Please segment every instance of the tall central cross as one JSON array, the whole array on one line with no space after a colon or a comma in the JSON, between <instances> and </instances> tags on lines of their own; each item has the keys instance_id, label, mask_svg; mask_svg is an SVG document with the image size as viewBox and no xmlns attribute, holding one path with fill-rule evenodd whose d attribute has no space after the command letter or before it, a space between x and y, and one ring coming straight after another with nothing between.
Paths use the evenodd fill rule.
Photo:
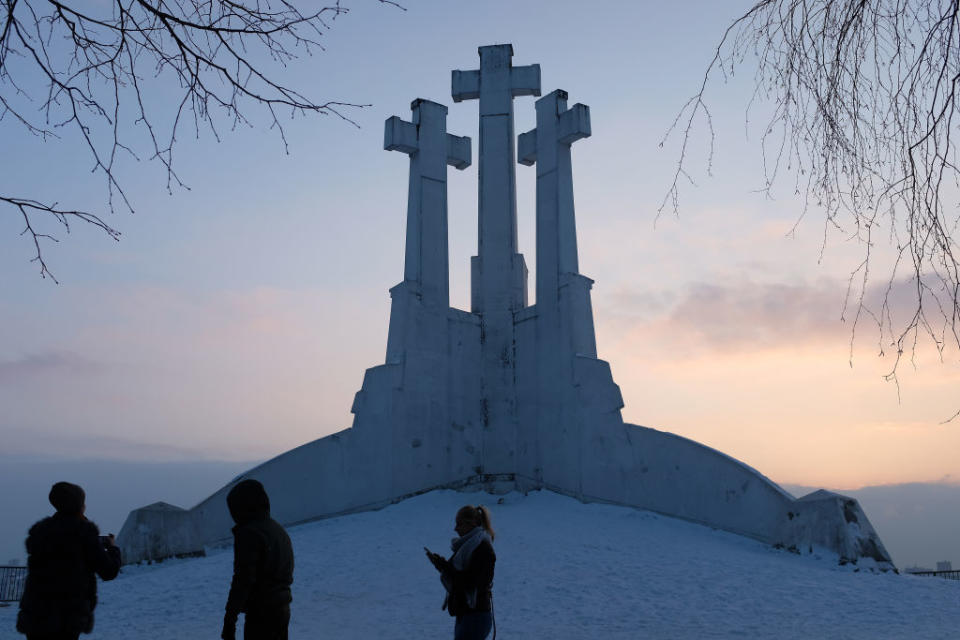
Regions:
<instances>
[{"instance_id":1,"label":"tall central cross","mask_svg":"<svg viewBox=\"0 0 960 640\"><path fill-rule=\"evenodd\" d=\"M517 439L517 401L514 314L526 305L526 266L518 250L516 200L515 145L513 113L513 97L540 94L540 65L516 67L512 65L513 48L510 44L479 47L480 69L452 72L452 96L455 102L472 99L479 99L479 212L478 255L471 259L472 287L472 312L480 314L482 327L481 366L481 383L483 426L483 473L508 473L515 470Z\"/></svg>"},{"instance_id":2,"label":"tall central cross","mask_svg":"<svg viewBox=\"0 0 960 640\"><path fill-rule=\"evenodd\" d=\"M512 67L512 44L479 47L480 70L452 71L452 96L455 102L479 98L480 127L479 148L479 234L477 264L473 270L473 311L483 314L498 309L516 310L526 305L524 291L517 291L518 283L521 267L518 256L513 100L515 96L540 95L540 65Z\"/></svg>"}]
</instances>

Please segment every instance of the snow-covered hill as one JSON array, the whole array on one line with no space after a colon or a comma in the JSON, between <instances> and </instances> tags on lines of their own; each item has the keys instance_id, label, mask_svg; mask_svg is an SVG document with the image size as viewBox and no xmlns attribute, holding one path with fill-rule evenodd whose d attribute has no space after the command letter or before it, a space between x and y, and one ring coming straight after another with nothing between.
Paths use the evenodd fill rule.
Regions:
<instances>
[{"instance_id":1,"label":"snow-covered hill","mask_svg":"<svg viewBox=\"0 0 960 640\"><path fill-rule=\"evenodd\" d=\"M862 571L840 566L827 553L798 556L735 535L633 509L602 505L588 505L548 492L502 496L444 491L417 497L384 509L289 528L297 556L290 637L294 640L329 638L452 638L453 620L440 609L443 593L436 574L423 555L423 546L446 553L457 507L478 501L492 507L498 558L494 591L498 638L552 639L569 638L960 638L960 582ZM159 565L126 567L116 581L102 584L94 638L108 640L198 639L218 637L232 566L230 549L214 549L204 558L168 561ZM15 607L0 608L0 638L14 638Z\"/></svg>"}]
</instances>

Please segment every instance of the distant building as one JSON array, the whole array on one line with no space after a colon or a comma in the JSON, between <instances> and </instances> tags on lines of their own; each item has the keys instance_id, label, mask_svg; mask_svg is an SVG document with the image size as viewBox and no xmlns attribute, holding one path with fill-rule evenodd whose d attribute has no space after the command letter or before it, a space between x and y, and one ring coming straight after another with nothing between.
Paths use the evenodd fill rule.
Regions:
<instances>
[{"instance_id":1,"label":"distant building","mask_svg":"<svg viewBox=\"0 0 960 640\"><path fill-rule=\"evenodd\" d=\"M939 561L936 564L937 566L936 571L952 571L952 561Z\"/></svg>"}]
</instances>

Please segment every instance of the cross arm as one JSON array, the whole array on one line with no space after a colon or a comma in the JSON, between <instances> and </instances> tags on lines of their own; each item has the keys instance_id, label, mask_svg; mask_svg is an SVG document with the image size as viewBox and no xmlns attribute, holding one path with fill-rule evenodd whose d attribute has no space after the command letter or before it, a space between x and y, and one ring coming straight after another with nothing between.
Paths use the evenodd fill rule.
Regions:
<instances>
[{"instance_id":1,"label":"cross arm","mask_svg":"<svg viewBox=\"0 0 960 640\"><path fill-rule=\"evenodd\" d=\"M512 96L541 96L541 72L539 64L510 68L510 88ZM454 101L459 102L472 99L478 99L480 95L480 70L472 70L466 71L452 70L451 94Z\"/></svg>"},{"instance_id":2,"label":"cross arm","mask_svg":"<svg viewBox=\"0 0 960 640\"><path fill-rule=\"evenodd\" d=\"M528 166L532 166L536 161L537 152L536 141L536 128L518 136L517 157L519 163Z\"/></svg>"},{"instance_id":3,"label":"cross arm","mask_svg":"<svg viewBox=\"0 0 960 640\"><path fill-rule=\"evenodd\" d=\"M446 162L457 169L462 170L470 166L472 153L471 146L471 139L466 136L456 136L451 134L447 134L447 157Z\"/></svg>"},{"instance_id":4,"label":"cross arm","mask_svg":"<svg viewBox=\"0 0 960 640\"><path fill-rule=\"evenodd\" d=\"M417 130L416 125L403 120L397 116L392 116L385 121L384 150L395 150L403 152L409 155L416 153L419 147L417 137Z\"/></svg>"},{"instance_id":5,"label":"cross arm","mask_svg":"<svg viewBox=\"0 0 960 640\"><path fill-rule=\"evenodd\" d=\"M474 99L478 99L480 94L480 70L463 71L459 70L452 70L452 83L451 94L454 102L460 102L464 100Z\"/></svg>"},{"instance_id":6,"label":"cross arm","mask_svg":"<svg viewBox=\"0 0 960 640\"><path fill-rule=\"evenodd\" d=\"M560 115L558 125L558 140L562 143L567 144L571 144L577 140L591 136L591 127L589 106L578 103Z\"/></svg>"},{"instance_id":7,"label":"cross arm","mask_svg":"<svg viewBox=\"0 0 960 640\"><path fill-rule=\"evenodd\" d=\"M511 92L513 96L525 96L529 95L536 96L541 96L541 72L539 63L527 66L511 67L510 72Z\"/></svg>"}]
</instances>

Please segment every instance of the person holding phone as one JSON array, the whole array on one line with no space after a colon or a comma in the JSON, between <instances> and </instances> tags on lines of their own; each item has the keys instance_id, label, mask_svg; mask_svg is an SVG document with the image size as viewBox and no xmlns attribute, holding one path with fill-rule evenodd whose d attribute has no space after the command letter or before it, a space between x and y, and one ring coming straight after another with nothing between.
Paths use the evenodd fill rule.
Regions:
<instances>
[{"instance_id":1,"label":"person holding phone","mask_svg":"<svg viewBox=\"0 0 960 640\"><path fill-rule=\"evenodd\" d=\"M454 530L459 535L450 542L453 555L448 559L425 548L428 559L440 573L441 581L447 593L443 608L456 618L453 640L485 640L494 624L492 597L492 585L496 558L492 544L495 536L487 507L466 505L457 511Z\"/></svg>"},{"instance_id":2,"label":"person holding phone","mask_svg":"<svg viewBox=\"0 0 960 640\"><path fill-rule=\"evenodd\" d=\"M85 517L85 492L80 486L66 482L56 482L47 497L56 510L55 514L38 522L31 527L26 543L28 555L28 573L18 615L16 629L30 640L77 640L80 633L90 633L94 625L94 610L97 604L97 574L104 580L111 580L118 575L121 564L121 554L112 534L100 536L97 526Z\"/></svg>"}]
</instances>

